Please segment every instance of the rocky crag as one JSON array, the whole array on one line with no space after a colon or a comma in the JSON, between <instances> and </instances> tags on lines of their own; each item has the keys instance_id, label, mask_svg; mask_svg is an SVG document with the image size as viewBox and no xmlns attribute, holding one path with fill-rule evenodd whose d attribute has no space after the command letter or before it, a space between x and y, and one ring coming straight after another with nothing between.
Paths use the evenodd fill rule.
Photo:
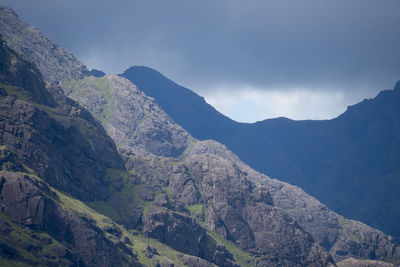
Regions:
<instances>
[{"instance_id":1,"label":"rocky crag","mask_svg":"<svg viewBox=\"0 0 400 267\"><path fill-rule=\"evenodd\" d=\"M18 200L7 195L8 189L2 191L7 201L3 206L4 225L11 227L13 232L24 228L35 235L41 229L68 251L72 258L58 256L58 262L77 261L87 265L137 265L170 266L174 265L203 266L328 266L347 258L372 259L395 262L399 260L399 249L390 237L359 222L347 220L331 211L299 188L278 181L256 172L242 162L224 146L214 141L198 141L189 135L158 107L154 100L145 95L126 79L113 75L101 77L87 76L79 80L71 80L61 83L65 92L89 110L104 127L105 131L84 108L68 98L55 86L34 75L41 90L14 84L15 77L9 75L11 68L4 68L2 98L2 119L11 131L2 130L2 149L4 156L2 188L24 188L21 182L37 185L30 194L18 193ZM50 222L36 219L36 209L47 202L53 203L60 217L66 222L65 226L82 224L64 218L71 215L88 223L73 237L86 236L92 241L86 249L91 249L105 259L110 251L116 254L112 262L93 262L93 253L87 252L68 234L66 240L56 235L65 228L52 231L44 226ZM19 252L15 259L9 251L25 249L12 234L0 241L9 246L10 250L0 251L3 261L9 263L20 262L33 265L26 253ZM19 210L20 199L32 204L32 208ZM9 101L22 102L14 114ZM29 241L47 249L39 237ZM45 102L38 102L37 91L44 95ZM121 157L106 132L116 141ZM33 257L47 257L33 254L32 249L24 250ZM33 66L27 73L39 73ZM31 162L29 156L42 155ZM38 215L48 216L48 208ZM95 239L87 228L94 230ZM18 55L5 48L10 54ZM32 225L31 221L40 222Z\"/></svg>"}]
</instances>

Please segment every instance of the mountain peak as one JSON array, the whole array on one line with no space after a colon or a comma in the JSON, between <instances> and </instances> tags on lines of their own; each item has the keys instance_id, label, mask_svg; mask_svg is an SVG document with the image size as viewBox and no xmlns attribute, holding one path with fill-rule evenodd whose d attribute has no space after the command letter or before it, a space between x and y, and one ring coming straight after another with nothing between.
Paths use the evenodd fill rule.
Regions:
<instances>
[{"instance_id":1,"label":"mountain peak","mask_svg":"<svg viewBox=\"0 0 400 267\"><path fill-rule=\"evenodd\" d=\"M126 70L125 70L123 74L120 74L120 76L127 78L130 80L135 80L135 84L137 84L140 88L140 84L143 79L148 80L152 80L157 86L161 84L165 85L167 84L170 86L177 86L174 82L166 77L162 74L156 70L146 66L131 66L131 67Z\"/></svg>"},{"instance_id":2,"label":"mountain peak","mask_svg":"<svg viewBox=\"0 0 400 267\"><path fill-rule=\"evenodd\" d=\"M12 9L6 6L0 5L0 13L7 12L5 13L9 13L9 14L18 18L18 16L16 12Z\"/></svg>"},{"instance_id":3,"label":"mountain peak","mask_svg":"<svg viewBox=\"0 0 400 267\"><path fill-rule=\"evenodd\" d=\"M154 69L147 66L142 66L144 65L138 66L139 65L135 65L130 67L124 72L135 71L149 71L161 74L162 73L160 73Z\"/></svg>"}]
</instances>

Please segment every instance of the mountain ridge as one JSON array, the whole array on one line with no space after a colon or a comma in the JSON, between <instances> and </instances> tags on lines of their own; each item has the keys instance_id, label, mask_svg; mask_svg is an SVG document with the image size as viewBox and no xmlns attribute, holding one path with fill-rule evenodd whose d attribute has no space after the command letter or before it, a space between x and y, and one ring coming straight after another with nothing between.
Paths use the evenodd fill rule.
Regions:
<instances>
[{"instance_id":1,"label":"mountain ridge","mask_svg":"<svg viewBox=\"0 0 400 267\"><path fill-rule=\"evenodd\" d=\"M155 84L146 81L146 68L131 67L121 75L131 80L144 92L154 98L171 117L187 131L200 140L213 139L226 145L245 162L258 171L287 182L300 186L335 210L349 217L365 221L374 226L387 231L399 238L400 230L393 222L400 218L399 207L400 203L394 191L383 194L373 189L382 186L371 186L372 189L358 188L354 183L362 177L352 178L350 167L342 158L346 156L348 160L359 166L359 170L366 169L373 165L376 170L392 170L393 174L385 178L389 183L388 188L398 188L396 176L400 176L400 171L393 158L389 161L384 158L398 157L396 151L398 140L395 135L389 136L391 132L397 132L400 126L396 122L399 111L396 107L400 83L396 84L393 90L382 90L376 97L348 107L346 111L336 118L329 120L305 120L297 121L285 118L269 119L250 124L235 122L229 119L220 122L221 116L207 111L209 105L199 98L189 107L180 108L185 104L184 92L178 98L168 91L189 91L166 78L158 80L167 81L166 84ZM384 195L390 196L390 209L385 217L381 217L379 210L385 205ZM383 139L393 140L393 145L383 144L379 147L379 138L371 139L375 135L381 135ZM370 184L374 180L381 180L373 173L363 172ZM324 186L324 182L333 180L343 184L342 188L338 185ZM352 191L369 204L358 204L353 196ZM374 154L383 156L372 161L367 157ZM357 138L368 133L370 139ZM372 206L377 207L369 211L364 207ZM354 182L346 187L346 179ZM334 192L323 190L323 188L333 188ZM368 194L375 195L368 200ZM366 147L371 147L368 155ZM372 202L375 197L380 202ZM347 179L341 178L344 174Z\"/></svg>"}]
</instances>

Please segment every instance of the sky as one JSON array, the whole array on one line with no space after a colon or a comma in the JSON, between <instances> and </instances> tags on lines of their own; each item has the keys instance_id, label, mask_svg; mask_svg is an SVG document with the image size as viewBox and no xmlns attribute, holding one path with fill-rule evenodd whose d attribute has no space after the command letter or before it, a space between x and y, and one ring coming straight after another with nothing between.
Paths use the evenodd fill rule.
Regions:
<instances>
[{"instance_id":1,"label":"sky","mask_svg":"<svg viewBox=\"0 0 400 267\"><path fill-rule=\"evenodd\" d=\"M22 19L37 27L65 48L73 52L75 56L90 68L100 69L108 73L121 73L130 66L143 65L156 69L172 80L196 92L225 115L242 122L251 122L281 116L297 119L331 119L344 112L347 106L375 96L381 89L391 89L400 77L400 0L235 0L84 0L0 0L0 3L14 8Z\"/></svg>"}]
</instances>

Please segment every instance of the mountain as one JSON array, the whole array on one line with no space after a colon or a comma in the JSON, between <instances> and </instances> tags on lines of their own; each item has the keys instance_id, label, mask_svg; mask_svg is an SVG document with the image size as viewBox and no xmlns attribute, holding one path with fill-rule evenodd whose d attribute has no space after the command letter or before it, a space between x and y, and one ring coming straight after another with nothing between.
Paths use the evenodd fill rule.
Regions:
<instances>
[{"instance_id":1,"label":"mountain","mask_svg":"<svg viewBox=\"0 0 400 267\"><path fill-rule=\"evenodd\" d=\"M165 77L158 72L150 68L143 66L132 67L125 71L121 76L126 78L131 81L141 89L145 94L154 98L157 102L177 124L181 125L187 131L196 138L200 140L212 139L219 141L225 137L227 132L234 133L237 131L240 124L221 114L210 105L200 96L188 89L180 86Z\"/></svg>"},{"instance_id":2,"label":"mountain","mask_svg":"<svg viewBox=\"0 0 400 267\"><path fill-rule=\"evenodd\" d=\"M127 159L127 169L147 179L142 180L146 189L145 195L149 200L157 202L153 192L167 192L168 199L180 202L191 211L202 223L207 222L206 228L221 234L225 238L239 242L238 237L230 236L231 227L238 221L243 222L249 229L250 240L254 239L264 247L268 247L262 240L275 240L273 237L259 236L257 241L257 227L247 215L234 212L234 210L250 210L254 207L234 204L232 199L237 198L235 202L251 204L254 193L249 188L257 185L269 192L272 198L269 204L286 212L321 245L327 248L337 262L352 255L367 258L374 254L381 260L392 254L393 246L384 234L357 222L346 220L331 211L300 189L259 174L244 164L224 146L213 141L198 141L189 135L160 109L153 99L140 92L137 87L124 78L112 74L101 78L87 77L72 84L66 84L65 90L68 95L88 108L103 125ZM234 220L227 218L224 210L228 210L229 216L234 216ZM210 191L211 183L214 193L204 198ZM270 214L270 223L278 219ZM240 247L247 248L249 242L244 242ZM259 211L249 214L253 216L264 212ZM216 196L220 199L218 205L214 203ZM239 238L246 235L242 229ZM105 212L115 208L105 207ZM215 205L223 210L215 210ZM215 220L221 221L215 226ZM360 236L357 242L354 236ZM197 168L202 170L194 173ZM227 181L225 177L232 177ZM289 246L287 241L284 246ZM228 190L223 188L233 188Z\"/></svg>"},{"instance_id":3,"label":"mountain","mask_svg":"<svg viewBox=\"0 0 400 267\"><path fill-rule=\"evenodd\" d=\"M131 164L130 173L125 169L124 162L111 139L87 111L65 96L59 87L43 82L39 70L1 42L0 59L2 97L0 103L1 141L1 188L0 193L2 236L1 263L19 265L54 264L99 266L139 266L147 261L142 259L143 255L158 265L158 258L179 264L211 266L228 266L249 265L262 266L270 264L324 266L333 265L333 260L323 248L314 242L313 238L284 213L274 206L266 188L255 185L246 177L232 173L232 180L225 181L212 175L207 182L201 174L194 174L199 181L194 181L187 166L170 158L137 158L130 154L126 161ZM203 219L194 219L194 212L217 205L215 212L224 216L220 219L214 215L213 220L223 220L233 236L230 243L222 233L210 233ZM113 75L106 77L113 88L122 93L121 84L112 79L131 84L122 78ZM250 208L258 209L267 221L262 225L247 225L259 215L250 212ZM139 96L133 103L151 107L152 100L138 91ZM210 203L200 197L209 188L199 188L207 183L219 194L212 193L208 196ZM150 132L156 130L163 131L163 127L147 128L148 124L159 123L150 117L150 122L144 121L141 127ZM233 207L230 200L239 189L243 195L242 200ZM143 113L160 112L160 123L163 118L162 110L155 108L143 109ZM143 165L161 164L157 170ZM235 208L240 208L246 213L234 213ZM237 226L246 228L245 232L235 230ZM126 90L132 92L135 88L131 85ZM142 244L142 251L137 249L137 244ZM233 189L226 192L226 186ZM156 149L154 153L165 151ZM218 164L218 159L211 161ZM167 120L165 124L173 124Z\"/></svg>"},{"instance_id":4,"label":"mountain","mask_svg":"<svg viewBox=\"0 0 400 267\"><path fill-rule=\"evenodd\" d=\"M237 266L236 259L259 262L233 244L228 243L230 247L239 251L232 254L225 246L209 235L206 229L189 216L189 212L181 202L170 207L160 200L150 198L157 193L144 185L141 180L147 177L127 172L124 160L118 152L114 143L99 123L81 106L65 96L60 87L44 81L38 69L9 48L1 40L0 53L0 141L1 145L0 196L0 265L5 266L35 266L39 265L60 266L168 266L174 263L178 265L213 266L212 262L221 266ZM312 245L316 246L315 253L302 260L316 261L316 266L322 266L333 262L325 250L320 251L308 234L297 227L300 232L299 238L309 245L299 257L303 256ZM166 240L159 237L161 223L168 227L169 235ZM146 169L147 176L152 173L152 169ZM278 260L284 260L282 255Z\"/></svg>"},{"instance_id":5,"label":"mountain","mask_svg":"<svg viewBox=\"0 0 400 267\"><path fill-rule=\"evenodd\" d=\"M1 39L0 46L0 130L1 155L0 188L0 216L1 234L0 264L6 266L43 264L76 266L91 265L140 265L136 257L124 243L115 240L99 227L89 215L81 213L85 206L77 199L94 201L100 200L109 193L110 188L109 184L115 183L112 176L106 174L112 171L124 171L125 167L122 159L119 155L113 142L105 133L104 129L97 123L89 113L75 102L65 97L60 88L44 82L38 69L6 46ZM108 221L104 221L104 225L112 225Z\"/></svg>"},{"instance_id":6,"label":"mountain","mask_svg":"<svg viewBox=\"0 0 400 267\"><path fill-rule=\"evenodd\" d=\"M382 91L377 97L350 107L339 117L332 120L312 121L295 121L284 118L270 119L254 123L237 123L219 113L200 96L168 79L156 71L146 67L131 67L121 75L134 83L146 94L154 98L157 102L171 117L175 121L196 138L202 140L213 139L226 145L245 162L258 171L299 186L336 211L348 217L364 221L399 238L400 228L397 223L400 219L400 198L397 192L400 187L400 146L400 114L399 110L400 96L399 83L391 90Z\"/></svg>"},{"instance_id":7,"label":"mountain","mask_svg":"<svg viewBox=\"0 0 400 267\"><path fill-rule=\"evenodd\" d=\"M45 79L56 84L62 82L81 78L85 75L89 73L88 69L72 55L72 53L64 49L48 37L41 33L39 29L26 23L18 18L18 15L11 9L4 6L0 6L0 31L7 43L9 47L17 51L22 51L27 60L35 63Z\"/></svg>"},{"instance_id":8,"label":"mountain","mask_svg":"<svg viewBox=\"0 0 400 267\"><path fill-rule=\"evenodd\" d=\"M33 80L42 85L40 90L32 90L33 82L28 80L26 89L17 83L19 75L9 76L10 68L5 68L0 77L5 77L1 100L7 103L11 101L22 102L16 109L6 107L1 113L3 121L14 123L1 130L2 150L13 152L1 167L8 176L19 175L32 184L41 186L43 193L64 215L59 231L52 231L29 223L41 216L54 223L58 222L49 210L32 207L26 211L20 200L11 196L20 195L29 204L36 204L38 190L28 193L22 185L10 186L6 177L2 181L1 207L8 207L0 212L7 224L19 230L23 228L30 233L39 234L43 231L74 252L89 266L135 265L158 266L332 266L346 258L369 259L398 263L400 259L400 250L391 237L360 222L344 219L297 187L272 179L251 169L223 145L211 140L199 142L179 126L149 97L126 79L115 75L96 77L88 74L80 79L60 82L63 91L78 102L71 101L57 86L43 80L34 66L26 74L36 73ZM1 239L6 248L0 251L3 262L14 264L18 262L33 265L26 253L9 253L29 248L28 253L35 253L34 249L22 242L23 232L20 238L10 235ZM68 220L68 214L74 214L88 225L72 236L83 238L79 244L68 234L59 236L55 235L83 223ZM19 120L32 109L29 104L51 118L50 122L34 114L32 120ZM98 263L88 250L100 254ZM36 93L47 97L45 102L38 103L41 99ZM35 244L47 242L40 239L29 241ZM18 216L26 214L24 221ZM118 151L115 146L110 137L115 141ZM107 256L111 250L113 257ZM98 120L93 119L87 110ZM14 191L20 194L7 194Z\"/></svg>"}]
</instances>

